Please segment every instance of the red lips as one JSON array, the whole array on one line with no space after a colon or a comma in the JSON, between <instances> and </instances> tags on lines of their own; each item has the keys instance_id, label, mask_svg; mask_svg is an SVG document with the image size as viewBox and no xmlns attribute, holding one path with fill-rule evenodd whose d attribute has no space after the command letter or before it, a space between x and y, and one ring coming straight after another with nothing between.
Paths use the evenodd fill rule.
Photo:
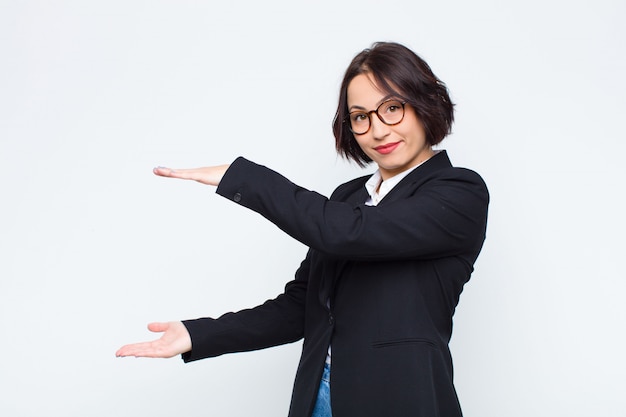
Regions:
<instances>
[{"instance_id":1,"label":"red lips","mask_svg":"<svg viewBox=\"0 0 626 417\"><path fill-rule=\"evenodd\" d=\"M381 154L389 154L399 146L400 142L393 142L395 143L391 143L375 147L374 149Z\"/></svg>"}]
</instances>

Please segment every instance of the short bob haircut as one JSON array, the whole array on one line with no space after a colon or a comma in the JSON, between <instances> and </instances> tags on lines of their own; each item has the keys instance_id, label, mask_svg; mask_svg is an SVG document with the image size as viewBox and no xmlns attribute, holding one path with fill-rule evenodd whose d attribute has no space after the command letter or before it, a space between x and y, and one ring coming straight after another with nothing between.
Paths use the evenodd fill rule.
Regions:
<instances>
[{"instance_id":1,"label":"short bob haircut","mask_svg":"<svg viewBox=\"0 0 626 417\"><path fill-rule=\"evenodd\" d=\"M346 71L341 86L338 106L333 122L333 132L335 137L337 152L347 159L351 159L362 167L372 161L361 149L350 130L348 121L347 88L352 79L361 74L370 74L378 86L385 93L394 95L411 106L424 127L427 142L434 146L439 143L450 133L454 117L454 105L451 101L445 84L435 76L427 63L408 48L397 43L377 42L354 57Z\"/></svg>"}]
</instances>

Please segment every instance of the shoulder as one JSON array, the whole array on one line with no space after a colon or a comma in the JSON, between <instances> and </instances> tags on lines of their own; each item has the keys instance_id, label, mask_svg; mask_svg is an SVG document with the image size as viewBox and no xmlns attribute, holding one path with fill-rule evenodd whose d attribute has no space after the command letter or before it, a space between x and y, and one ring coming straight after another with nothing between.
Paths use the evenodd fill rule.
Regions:
<instances>
[{"instance_id":1,"label":"shoulder","mask_svg":"<svg viewBox=\"0 0 626 417\"><path fill-rule=\"evenodd\" d=\"M459 167L448 167L450 168L443 169L434 173L433 177L436 178L455 180L473 183L480 185L486 188L486 184L482 177L475 171L467 168Z\"/></svg>"},{"instance_id":2,"label":"shoulder","mask_svg":"<svg viewBox=\"0 0 626 417\"><path fill-rule=\"evenodd\" d=\"M476 172L467 168L449 167L432 172L428 177L416 181L420 184L414 184L414 192L418 194L425 193L431 193L446 199L455 199L465 200L466 198L475 199L487 205L490 199L488 188L482 177Z\"/></svg>"},{"instance_id":3,"label":"shoulder","mask_svg":"<svg viewBox=\"0 0 626 417\"><path fill-rule=\"evenodd\" d=\"M446 183L457 183L457 185L463 185L477 187L486 190L487 188L485 182L477 172L467 168L453 166L446 151L442 150L429 160L410 174L409 175L409 182L415 184L424 185L428 184L432 185Z\"/></svg>"}]
</instances>

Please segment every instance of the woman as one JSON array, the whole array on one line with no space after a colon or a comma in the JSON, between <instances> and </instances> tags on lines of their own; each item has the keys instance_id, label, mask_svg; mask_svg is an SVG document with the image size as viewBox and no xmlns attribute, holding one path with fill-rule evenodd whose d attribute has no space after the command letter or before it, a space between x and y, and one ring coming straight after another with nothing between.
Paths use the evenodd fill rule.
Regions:
<instances>
[{"instance_id":1,"label":"woman","mask_svg":"<svg viewBox=\"0 0 626 417\"><path fill-rule=\"evenodd\" d=\"M379 167L373 175L355 179L338 187L329 199L297 186L275 172L239 157L230 165L187 170L155 169L156 175L193 180L217 187L217 193L257 212L309 247L308 254L282 295L255 308L211 318L148 325L153 332L164 332L160 340L123 346L117 356L171 357L180 353L186 362L233 352L250 351L304 339L303 350L295 380L289 416L299 417L320 416L402 416L445 417L462 416L453 384L452 362L448 346L452 328L452 317L464 284L468 281L485 236L489 192L479 175L469 170L452 167L445 151L432 150L450 132L454 110L445 85L437 79L425 62L403 45L381 42L355 56L344 77L333 127L338 152L362 166L372 161Z\"/></svg>"}]
</instances>

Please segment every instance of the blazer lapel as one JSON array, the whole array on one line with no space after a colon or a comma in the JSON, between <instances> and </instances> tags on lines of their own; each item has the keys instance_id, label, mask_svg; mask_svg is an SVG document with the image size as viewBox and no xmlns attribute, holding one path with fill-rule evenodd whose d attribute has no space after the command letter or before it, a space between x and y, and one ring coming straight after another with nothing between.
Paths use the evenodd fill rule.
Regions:
<instances>
[{"instance_id":1,"label":"blazer lapel","mask_svg":"<svg viewBox=\"0 0 626 417\"><path fill-rule=\"evenodd\" d=\"M380 201L379 205L387 204L391 202L404 197L407 193L411 193L430 177L431 174L442 169L453 167L444 149L433 156L405 177Z\"/></svg>"}]
</instances>

